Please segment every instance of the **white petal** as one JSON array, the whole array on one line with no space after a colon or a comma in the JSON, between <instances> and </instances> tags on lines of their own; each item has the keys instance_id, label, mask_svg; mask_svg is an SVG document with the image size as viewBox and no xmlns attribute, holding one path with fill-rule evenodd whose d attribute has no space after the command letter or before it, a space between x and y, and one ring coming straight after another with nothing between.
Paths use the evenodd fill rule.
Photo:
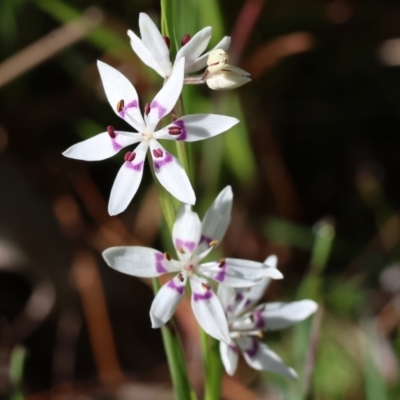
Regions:
<instances>
[{"instance_id":1,"label":"white petal","mask_svg":"<svg viewBox=\"0 0 400 400\"><path fill-rule=\"evenodd\" d=\"M181 268L181 263L175 260L169 260L160 252L151 248L136 246L122 246L118 247L113 247L109 248L103 252L103 256L108 265L112 268L120 272L133 276L146 278L159 276L171 272L179 271Z\"/></svg>"},{"instance_id":2,"label":"white petal","mask_svg":"<svg viewBox=\"0 0 400 400\"><path fill-rule=\"evenodd\" d=\"M224 285L218 285L217 291L217 295L220 300L225 312L228 317L229 321L229 317L233 310L233 306L235 302L236 291L239 289L234 288Z\"/></svg>"},{"instance_id":3,"label":"white petal","mask_svg":"<svg viewBox=\"0 0 400 400\"><path fill-rule=\"evenodd\" d=\"M239 75L246 76L250 76L250 73L242 69L232 65L227 64L223 67L222 71L226 72L227 71L232 72Z\"/></svg>"},{"instance_id":4,"label":"white petal","mask_svg":"<svg viewBox=\"0 0 400 400\"><path fill-rule=\"evenodd\" d=\"M145 158L148 146L148 142L141 142L134 151L136 155L133 162L125 161L118 173L113 185L110 196L108 210L110 215L116 215L124 211L127 207L136 193L140 184L142 178Z\"/></svg>"},{"instance_id":5,"label":"white petal","mask_svg":"<svg viewBox=\"0 0 400 400\"><path fill-rule=\"evenodd\" d=\"M205 280L202 280L195 276L191 276L190 280L192 291L191 303L194 314L199 324L206 333L215 338L230 344L230 339L228 326L222 306L217 296L213 292L211 288Z\"/></svg>"},{"instance_id":6,"label":"white petal","mask_svg":"<svg viewBox=\"0 0 400 400\"><path fill-rule=\"evenodd\" d=\"M265 326L264 330L275 330L282 329L304 320L316 311L318 307L317 303L311 300L303 300L289 303L278 302L262 304L256 308L262 315L265 320Z\"/></svg>"},{"instance_id":7,"label":"white petal","mask_svg":"<svg viewBox=\"0 0 400 400\"><path fill-rule=\"evenodd\" d=\"M297 378L296 372L291 368L286 366L278 355L274 352L265 344L256 339L245 337L244 338L236 340L240 347L247 363L253 368L257 370L262 370L269 371L281 374L293 379Z\"/></svg>"},{"instance_id":8,"label":"white petal","mask_svg":"<svg viewBox=\"0 0 400 400\"><path fill-rule=\"evenodd\" d=\"M205 27L194 35L187 44L180 48L176 56L176 61L185 56L185 72L194 72L190 70L192 66L198 58L206 49L211 37L212 33L212 27Z\"/></svg>"},{"instance_id":9,"label":"white petal","mask_svg":"<svg viewBox=\"0 0 400 400\"><path fill-rule=\"evenodd\" d=\"M183 116L161 130L155 133L154 137L158 139L177 140L188 142L192 142L207 139L217 135L228 130L239 122L239 120L233 117L211 114L195 114L191 115ZM182 131L180 135L171 135L167 132L170 127L179 127Z\"/></svg>"},{"instance_id":10,"label":"white petal","mask_svg":"<svg viewBox=\"0 0 400 400\"><path fill-rule=\"evenodd\" d=\"M107 98L112 108L116 114L127 122L138 131L141 131L145 129L145 125L140 110L138 96L134 87L124 75L112 67L98 60L97 64L105 92ZM120 111L117 110L120 106Z\"/></svg>"},{"instance_id":11,"label":"white petal","mask_svg":"<svg viewBox=\"0 0 400 400\"><path fill-rule=\"evenodd\" d=\"M222 284L233 287L246 287L251 286L262 279L262 278L269 277L273 279L282 279L283 275L277 269L269 267L262 263L247 260L233 259L228 258L223 260L225 261L207 263L199 266L199 273L205 276L213 279Z\"/></svg>"},{"instance_id":12,"label":"white petal","mask_svg":"<svg viewBox=\"0 0 400 400\"><path fill-rule=\"evenodd\" d=\"M127 33L130 38L131 47L136 54L142 61L145 64L156 71L160 75L164 78L167 78L161 66L155 62L151 54L142 41L135 33L130 30L129 29Z\"/></svg>"},{"instance_id":13,"label":"white petal","mask_svg":"<svg viewBox=\"0 0 400 400\"><path fill-rule=\"evenodd\" d=\"M191 205L182 203L179 209L173 229L172 235L175 248L181 247L187 256L184 258L189 258L196 248L200 238L201 230L201 224L200 220L198 216L195 212L191 211ZM178 256L180 253L178 250Z\"/></svg>"},{"instance_id":14,"label":"white petal","mask_svg":"<svg viewBox=\"0 0 400 400\"><path fill-rule=\"evenodd\" d=\"M167 77L170 75L171 71L170 53L168 47L165 42L160 32L157 27L147 14L143 13L140 13L139 18L139 26L142 40L144 45L150 52L155 63L161 68L163 72L162 76Z\"/></svg>"},{"instance_id":15,"label":"white petal","mask_svg":"<svg viewBox=\"0 0 400 400\"><path fill-rule=\"evenodd\" d=\"M239 357L239 350L237 346L232 342L231 344L227 344L221 341L220 344L220 353L223 364L227 373L232 376L235 372L236 371Z\"/></svg>"},{"instance_id":16,"label":"white petal","mask_svg":"<svg viewBox=\"0 0 400 400\"><path fill-rule=\"evenodd\" d=\"M258 303L267 289L272 278L263 278L260 282L244 290L242 289L237 289L236 296L236 300L233 315L237 316L244 313L247 310L253 307L257 303ZM272 268L277 268L277 257L274 255L270 255L263 263Z\"/></svg>"},{"instance_id":17,"label":"white petal","mask_svg":"<svg viewBox=\"0 0 400 400\"><path fill-rule=\"evenodd\" d=\"M136 143L141 139L133 133L125 132L121 134L115 130L115 138L111 138L107 132L101 133L93 137L78 143L72 146L62 153L64 156L75 159L90 161L104 160L116 154L123 148L129 145Z\"/></svg>"},{"instance_id":18,"label":"white petal","mask_svg":"<svg viewBox=\"0 0 400 400\"><path fill-rule=\"evenodd\" d=\"M197 253L200 254L200 258L204 258L202 252L207 250L211 241L216 239L219 243L223 238L229 225L231 217L231 212L233 199L233 195L231 187L227 185L219 194L207 211L202 222L201 233L201 237Z\"/></svg>"},{"instance_id":19,"label":"white petal","mask_svg":"<svg viewBox=\"0 0 400 400\"><path fill-rule=\"evenodd\" d=\"M187 174L177 159L169 153L155 140L151 140L150 143L151 153L155 174L161 185L175 197L182 202L190 204L195 204L195 195ZM155 157L154 150L162 150L162 157Z\"/></svg>"},{"instance_id":20,"label":"white petal","mask_svg":"<svg viewBox=\"0 0 400 400\"><path fill-rule=\"evenodd\" d=\"M206 67L207 63L207 60L210 52L207 52L197 59L195 63L194 62L190 68L186 68L186 72L189 73L195 72L200 70ZM231 39L230 37L226 36L212 49L222 49L226 51L227 51L230 45Z\"/></svg>"},{"instance_id":21,"label":"white petal","mask_svg":"<svg viewBox=\"0 0 400 400\"><path fill-rule=\"evenodd\" d=\"M181 273L179 274L161 287L161 288L154 298L150 311L150 315L153 328L158 328L168 322L173 315L179 303L184 295L185 291L186 280Z\"/></svg>"},{"instance_id":22,"label":"white petal","mask_svg":"<svg viewBox=\"0 0 400 400\"><path fill-rule=\"evenodd\" d=\"M180 59L174 66L172 74L165 84L157 94L150 105L150 111L146 119L148 130L152 132L154 131L159 121L173 109L182 91L184 75L184 59Z\"/></svg>"}]
</instances>

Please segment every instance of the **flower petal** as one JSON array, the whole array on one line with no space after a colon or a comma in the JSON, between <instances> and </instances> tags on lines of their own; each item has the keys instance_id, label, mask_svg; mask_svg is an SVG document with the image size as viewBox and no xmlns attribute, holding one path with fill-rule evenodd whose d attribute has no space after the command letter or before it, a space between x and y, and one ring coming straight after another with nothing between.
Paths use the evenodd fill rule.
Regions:
<instances>
[{"instance_id":1,"label":"flower petal","mask_svg":"<svg viewBox=\"0 0 400 400\"><path fill-rule=\"evenodd\" d=\"M134 87L124 75L114 68L98 60L97 64L105 92L107 98L112 108L116 114L127 122L138 131L141 131L145 129L145 125L140 110L138 96Z\"/></svg>"},{"instance_id":2,"label":"flower petal","mask_svg":"<svg viewBox=\"0 0 400 400\"><path fill-rule=\"evenodd\" d=\"M201 223L197 214L191 210L191 206L189 204L181 203L172 232L173 242L179 256L183 254L185 255L185 259L190 259L192 254L195 250L199 241L201 232Z\"/></svg>"},{"instance_id":3,"label":"flower petal","mask_svg":"<svg viewBox=\"0 0 400 400\"><path fill-rule=\"evenodd\" d=\"M197 60L200 55L204 52L211 38L212 32L212 27L205 27L194 35L187 44L180 48L176 56L175 62L181 58L185 56L185 72L194 72L190 70L190 69Z\"/></svg>"},{"instance_id":4,"label":"flower petal","mask_svg":"<svg viewBox=\"0 0 400 400\"><path fill-rule=\"evenodd\" d=\"M153 56L143 42L135 33L130 30L129 29L127 33L130 38L131 47L136 54L142 61L146 65L155 70L158 74L164 78L166 78L166 75L163 69L153 58Z\"/></svg>"},{"instance_id":5,"label":"flower petal","mask_svg":"<svg viewBox=\"0 0 400 400\"><path fill-rule=\"evenodd\" d=\"M229 225L231 217L231 212L233 199L233 195L231 187L227 185L219 194L207 211L202 222L200 243L199 244L197 252L202 260L204 255L203 252L208 250L210 243L214 240L220 242L223 238Z\"/></svg>"},{"instance_id":6,"label":"flower petal","mask_svg":"<svg viewBox=\"0 0 400 400\"><path fill-rule=\"evenodd\" d=\"M297 379L297 373L291 368L286 366L278 355L274 352L265 344L253 338L245 337L236 340L240 347L247 363L253 368L257 370L263 370L278 373L293 379Z\"/></svg>"},{"instance_id":7,"label":"flower petal","mask_svg":"<svg viewBox=\"0 0 400 400\"><path fill-rule=\"evenodd\" d=\"M235 299L233 315L237 316L252 308L257 303L258 303L267 289L272 278L263 278L260 282L248 288L244 289L236 289ZM277 268L277 257L274 255L270 255L263 263L272 268Z\"/></svg>"},{"instance_id":8,"label":"flower petal","mask_svg":"<svg viewBox=\"0 0 400 400\"><path fill-rule=\"evenodd\" d=\"M231 344L227 344L221 341L220 344L220 353L223 364L227 373L232 376L235 372L236 371L239 357L239 350L237 346L232 342Z\"/></svg>"},{"instance_id":9,"label":"flower petal","mask_svg":"<svg viewBox=\"0 0 400 400\"><path fill-rule=\"evenodd\" d=\"M260 312L265 320L265 326L262 330L277 330L282 329L304 320L316 311L318 307L317 303L311 300L303 300L289 303L280 302L268 303L259 305L256 310Z\"/></svg>"},{"instance_id":10,"label":"flower petal","mask_svg":"<svg viewBox=\"0 0 400 400\"><path fill-rule=\"evenodd\" d=\"M262 263L246 260L226 258L220 261L199 265L199 273L205 276L213 279L222 284L233 287L246 287L251 286L263 278L268 277L275 279L282 279L283 276L279 270L270 267Z\"/></svg>"},{"instance_id":11,"label":"flower petal","mask_svg":"<svg viewBox=\"0 0 400 400\"><path fill-rule=\"evenodd\" d=\"M156 250L150 248L138 246L120 246L106 249L103 253L103 257L110 267L120 272L137 277L156 277L166 273L179 271L181 268L181 263L175 260L168 260L164 254Z\"/></svg>"},{"instance_id":12,"label":"flower petal","mask_svg":"<svg viewBox=\"0 0 400 400\"><path fill-rule=\"evenodd\" d=\"M121 132L115 131L115 137L111 138L107 131L93 137L78 143L72 146L62 153L64 156L75 159L90 161L104 160L116 154L123 148L127 146L138 142L141 139L134 133L125 132L122 134Z\"/></svg>"},{"instance_id":13,"label":"flower petal","mask_svg":"<svg viewBox=\"0 0 400 400\"><path fill-rule=\"evenodd\" d=\"M195 276L191 276L190 280L192 291L191 303L194 314L199 324L206 333L215 338L230 344L230 339L228 326L222 306L217 296L213 292L211 288L206 281Z\"/></svg>"},{"instance_id":14,"label":"flower petal","mask_svg":"<svg viewBox=\"0 0 400 400\"><path fill-rule=\"evenodd\" d=\"M150 141L151 154L153 162L155 175L161 184L168 191L175 197L182 202L190 204L194 204L196 198L192 187L188 177L185 171L177 159L169 153L155 140ZM161 150L158 154L163 154L156 157L154 151L158 151Z\"/></svg>"},{"instance_id":15,"label":"flower petal","mask_svg":"<svg viewBox=\"0 0 400 400\"><path fill-rule=\"evenodd\" d=\"M185 292L186 280L182 274L181 273L162 286L156 295L151 306L150 312L150 316L153 328L158 328L168 322L175 312L175 311Z\"/></svg>"},{"instance_id":16,"label":"flower petal","mask_svg":"<svg viewBox=\"0 0 400 400\"><path fill-rule=\"evenodd\" d=\"M130 162L129 161L125 161L118 173L113 185L110 196L108 210L110 215L116 215L124 211L127 207L136 193L140 184L142 178L145 158L148 146L148 142L141 142L136 148L134 152L135 156L134 160Z\"/></svg>"},{"instance_id":17,"label":"flower petal","mask_svg":"<svg viewBox=\"0 0 400 400\"><path fill-rule=\"evenodd\" d=\"M239 120L233 117L213 114L193 114L191 115L183 116L161 130L155 133L154 137L158 139L176 140L188 142L192 142L207 139L217 135L228 130L239 122ZM181 129L181 133L178 135L173 135L169 134L169 129L172 127L176 127Z\"/></svg>"},{"instance_id":18,"label":"flower petal","mask_svg":"<svg viewBox=\"0 0 400 400\"><path fill-rule=\"evenodd\" d=\"M185 71L186 73L190 73L198 71L206 67L207 63L207 60L210 52L207 52L198 58L191 66L192 67L186 67ZM227 51L230 45L231 39L230 37L226 36L211 50L218 49L222 49L226 51Z\"/></svg>"},{"instance_id":19,"label":"flower petal","mask_svg":"<svg viewBox=\"0 0 400 400\"><path fill-rule=\"evenodd\" d=\"M140 13L139 18L139 25L142 41L144 45L149 51L155 63L161 68L163 72L162 76L167 77L170 75L171 71L170 53L168 47L165 42L160 32L157 27L147 14L143 13Z\"/></svg>"},{"instance_id":20,"label":"flower petal","mask_svg":"<svg viewBox=\"0 0 400 400\"><path fill-rule=\"evenodd\" d=\"M217 295L220 300L226 315L227 315L229 321L229 317L233 311L233 306L235 302L235 298L236 292L239 289L234 288L224 285L218 285L217 291Z\"/></svg>"},{"instance_id":21,"label":"flower petal","mask_svg":"<svg viewBox=\"0 0 400 400\"><path fill-rule=\"evenodd\" d=\"M165 84L157 94L150 105L150 111L146 118L147 130L153 132L155 129L159 121L173 109L182 91L184 75L184 60L182 57L174 66L172 74Z\"/></svg>"}]
</instances>

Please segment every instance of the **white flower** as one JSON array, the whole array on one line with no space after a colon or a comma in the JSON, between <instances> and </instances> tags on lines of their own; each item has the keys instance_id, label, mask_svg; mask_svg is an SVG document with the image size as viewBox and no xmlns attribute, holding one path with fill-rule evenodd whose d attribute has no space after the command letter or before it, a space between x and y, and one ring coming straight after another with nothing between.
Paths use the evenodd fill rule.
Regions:
<instances>
[{"instance_id":1,"label":"white flower","mask_svg":"<svg viewBox=\"0 0 400 400\"><path fill-rule=\"evenodd\" d=\"M128 34L129 38L130 36L132 49L143 62L154 70L165 79L168 79L172 73L173 68L170 59L170 53L169 48L160 32L148 15L144 13L140 13L139 18L139 26L141 39L133 32L129 29ZM212 34L212 27L206 27L194 35L186 44L181 47L177 53L175 61L175 65L180 58L185 58L185 73L192 73L200 70L206 67L207 58L209 53L202 54L206 49ZM215 47L227 50L230 44L230 37L224 37Z\"/></svg>"},{"instance_id":2,"label":"white flower","mask_svg":"<svg viewBox=\"0 0 400 400\"><path fill-rule=\"evenodd\" d=\"M228 54L222 49L216 49L210 51L207 63L208 67L204 79L209 87L214 90L227 90L234 89L243 85L251 80L249 77L250 74L242 69L228 64Z\"/></svg>"},{"instance_id":3,"label":"white flower","mask_svg":"<svg viewBox=\"0 0 400 400\"><path fill-rule=\"evenodd\" d=\"M101 160L111 157L125 147L136 143L140 143L133 152L126 152L125 161L118 173L111 191L109 206L109 215L115 215L125 210L135 194L142 178L145 158L148 149L150 149L156 177L165 188L169 192L180 201L191 204L195 204L195 195L189 180L179 161L161 146L157 139L176 140L190 142L209 138L227 130L239 121L235 118L210 114L196 114L181 117L163 129L156 130L157 123L172 110L181 92L183 84L184 66L184 59L180 59L174 69L174 73L158 93L150 104L145 106L144 119L141 114L137 92L127 78L118 71L105 63L98 61L98 67L108 101L118 116L130 124L137 132L130 132L118 131L109 125L107 131L74 145L65 151L63 155L70 158L90 161Z\"/></svg>"},{"instance_id":4,"label":"white flower","mask_svg":"<svg viewBox=\"0 0 400 400\"><path fill-rule=\"evenodd\" d=\"M112 247L103 252L103 256L109 266L121 272L138 277L155 277L168 273L177 273L177 275L163 286L157 294L151 307L150 314L153 328L159 328L168 321L174 313L185 292L186 282L190 281L191 291L191 302L194 314L203 330L212 336L222 341L229 343L230 339L227 322L223 309L219 300L204 277L212 279L219 283L231 286L250 286L264 277L278 279L282 278L282 274L274 268L262 263L244 260L227 258L215 262L200 264L201 260L216 246L223 237L229 224L233 197L231 189L228 185L218 196L207 212L202 222L196 213L192 212L189 205L181 204L172 233L173 241L179 260L172 259L171 255L150 248L134 246L130 247Z\"/></svg>"},{"instance_id":5,"label":"white flower","mask_svg":"<svg viewBox=\"0 0 400 400\"><path fill-rule=\"evenodd\" d=\"M266 345L259 340L263 332L270 330L277 330L285 328L305 319L315 312L318 306L313 300L305 300L288 303L279 302L271 303L264 303L257 306L255 305L260 300L269 284L270 279L266 278L259 283L246 289L234 289L220 285L218 289L218 296L224 308L226 314L230 332L231 343L220 342L220 354L227 373L232 376L236 370L240 349L247 363L254 369L270 371L282 374L293 379L297 378L296 372L282 362L281 358ZM277 260L275 256L270 256L264 262L276 268Z\"/></svg>"}]
</instances>

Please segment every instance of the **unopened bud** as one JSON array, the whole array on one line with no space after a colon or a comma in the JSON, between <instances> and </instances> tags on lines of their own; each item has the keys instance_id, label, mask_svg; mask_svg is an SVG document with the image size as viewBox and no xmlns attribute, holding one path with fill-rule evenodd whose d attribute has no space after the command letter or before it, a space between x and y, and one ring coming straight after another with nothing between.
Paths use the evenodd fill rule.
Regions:
<instances>
[{"instance_id":1,"label":"unopened bud","mask_svg":"<svg viewBox=\"0 0 400 400\"><path fill-rule=\"evenodd\" d=\"M229 59L228 53L226 52L222 49L215 49L210 52L210 53L207 60L208 70L211 73L216 72L221 70L227 63Z\"/></svg>"}]
</instances>

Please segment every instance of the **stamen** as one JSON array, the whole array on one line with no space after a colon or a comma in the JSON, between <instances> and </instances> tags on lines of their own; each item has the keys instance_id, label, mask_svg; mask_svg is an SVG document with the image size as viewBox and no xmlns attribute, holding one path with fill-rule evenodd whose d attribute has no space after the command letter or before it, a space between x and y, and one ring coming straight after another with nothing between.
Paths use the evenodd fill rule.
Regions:
<instances>
[{"instance_id":1,"label":"stamen","mask_svg":"<svg viewBox=\"0 0 400 400\"><path fill-rule=\"evenodd\" d=\"M168 36L163 36L163 38L168 48L169 50L170 48L170 40Z\"/></svg>"},{"instance_id":2,"label":"stamen","mask_svg":"<svg viewBox=\"0 0 400 400\"><path fill-rule=\"evenodd\" d=\"M201 283L201 286L206 290L211 290L211 286L205 283Z\"/></svg>"},{"instance_id":3,"label":"stamen","mask_svg":"<svg viewBox=\"0 0 400 400\"><path fill-rule=\"evenodd\" d=\"M179 127L174 125L174 126L169 127L168 129L168 133L171 135L180 135L182 133L182 129Z\"/></svg>"},{"instance_id":4,"label":"stamen","mask_svg":"<svg viewBox=\"0 0 400 400\"><path fill-rule=\"evenodd\" d=\"M159 158L161 158L163 155L163 151L160 149L153 149L153 153L154 157Z\"/></svg>"},{"instance_id":5,"label":"stamen","mask_svg":"<svg viewBox=\"0 0 400 400\"><path fill-rule=\"evenodd\" d=\"M220 260L219 264L219 268L221 268L226 264L226 260L224 258Z\"/></svg>"},{"instance_id":6,"label":"stamen","mask_svg":"<svg viewBox=\"0 0 400 400\"><path fill-rule=\"evenodd\" d=\"M211 247L217 245L219 241L215 239L216 240L211 240L209 243L209 247Z\"/></svg>"},{"instance_id":7,"label":"stamen","mask_svg":"<svg viewBox=\"0 0 400 400\"><path fill-rule=\"evenodd\" d=\"M127 162L131 162L135 159L136 155L137 154L133 152L129 152L129 151L125 154L124 159Z\"/></svg>"},{"instance_id":8,"label":"stamen","mask_svg":"<svg viewBox=\"0 0 400 400\"><path fill-rule=\"evenodd\" d=\"M182 254L185 254L185 252L182 246L178 246L177 249L178 252Z\"/></svg>"},{"instance_id":9,"label":"stamen","mask_svg":"<svg viewBox=\"0 0 400 400\"><path fill-rule=\"evenodd\" d=\"M164 253L164 258L168 260L169 262L172 258L171 255L167 252Z\"/></svg>"},{"instance_id":10,"label":"stamen","mask_svg":"<svg viewBox=\"0 0 400 400\"><path fill-rule=\"evenodd\" d=\"M109 127L108 125L106 129L108 133L111 138L115 138L116 136L115 130L113 126L110 125Z\"/></svg>"},{"instance_id":11,"label":"stamen","mask_svg":"<svg viewBox=\"0 0 400 400\"><path fill-rule=\"evenodd\" d=\"M125 104L123 99L121 99L117 104L117 106L116 107L118 112L119 112L123 111L124 107Z\"/></svg>"},{"instance_id":12,"label":"stamen","mask_svg":"<svg viewBox=\"0 0 400 400\"><path fill-rule=\"evenodd\" d=\"M151 109L150 104L148 103L146 103L144 107L144 111L145 115L148 115L150 113Z\"/></svg>"},{"instance_id":13,"label":"stamen","mask_svg":"<svg viewBox=\"0 0 400 400\"><path fill-rule=\"evenodd\" d=\"M178 274L178 278L180 281L181 282L185 281L184 280L183 274L181 273Z\"/></svg>"},{"instance_id":14,"label":"stamen","mask_svg":"<svg viewBox=\"0 0 400 400\"><path fill-rule=\"evenodd\" d=\"M184 46L185 45L190 41L191 37L189 34L185 34L182 39L181 46Z\"/></svg>"},{"instance_id":15,"label":"stamen","mask_svg":"<svg viewBox=\"0 0 400 400\"><path fill-rule=\"evenodd\" d=\"M263 337L264 336L262 331L260 330L258 330L256 336L257 336L262 339Z\"/></svg>"}]
</instances>

